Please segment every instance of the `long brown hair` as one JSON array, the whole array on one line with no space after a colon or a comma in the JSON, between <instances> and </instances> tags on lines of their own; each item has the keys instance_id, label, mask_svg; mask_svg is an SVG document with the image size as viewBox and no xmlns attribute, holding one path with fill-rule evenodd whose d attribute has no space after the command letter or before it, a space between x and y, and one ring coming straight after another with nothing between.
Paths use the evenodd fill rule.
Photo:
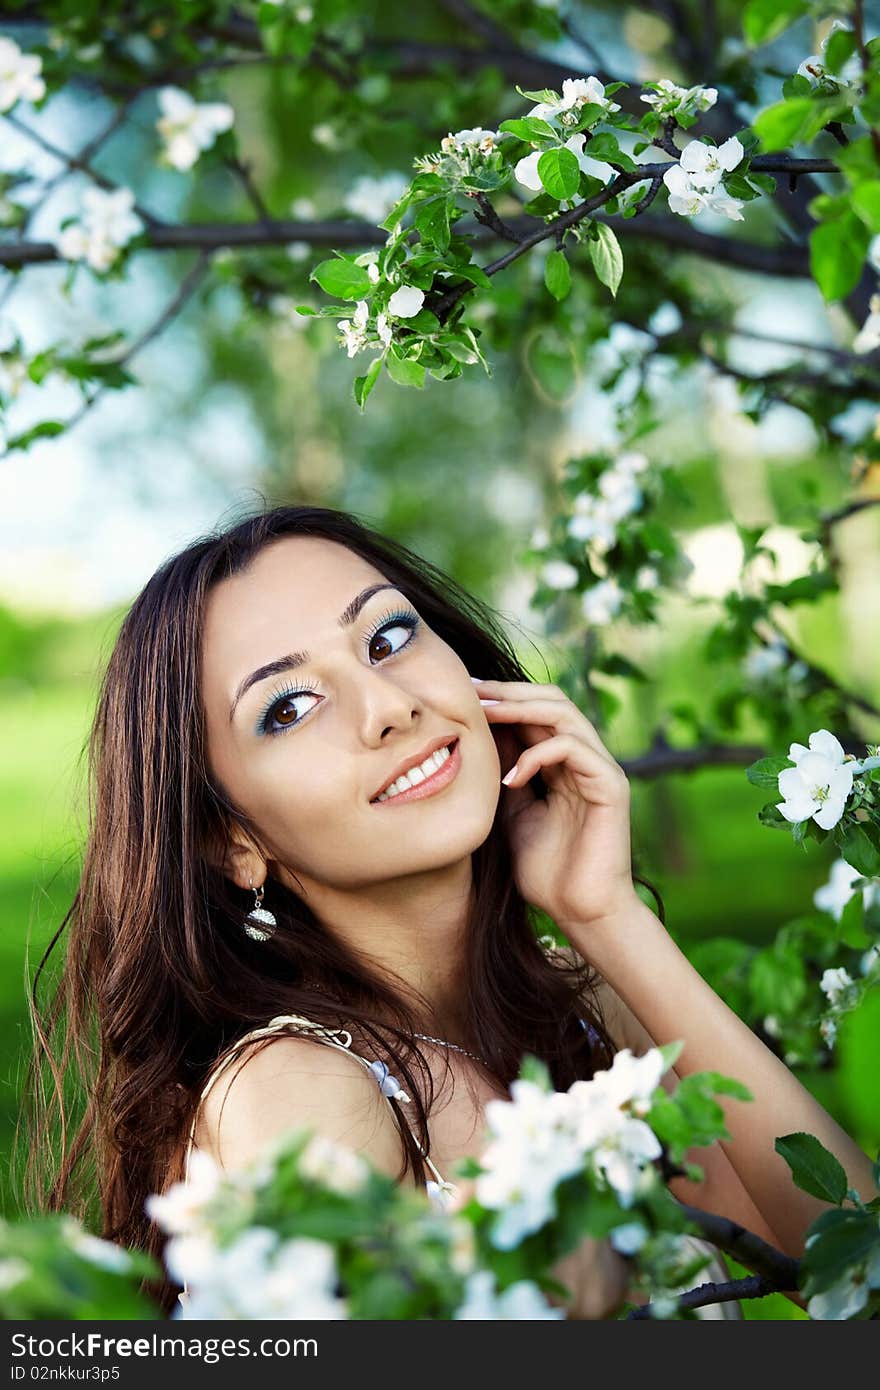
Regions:
<instances>
[{"instance_id":1,"label":"long brown hair","mask_svg":"<svg viewBox=\"0 0 880 1390\"><path fill-rule=\"evenodd\" d=\"M182 1177L185 1143L204 1081L220 1055L240 1036L280 1013L295 1012L370 1040L371 1056L386 1057L412 1099L412 1130L395 1107L404 1153L401 1175L422 1183L428 1175L417 1140L429 1152L428 1123L434 1090L427 1061L411 1036L421 1025L388 980L368 973L342 941L324 929L301 897L274 879L266 882L266 901L279 923L270 941L254 942L242 929L253 900L220 872L204 846L228 846L236 824L260 845L259 829L208 773L200 677L205 598L213 585L245 570L264 546L284 536L319 536L347 546L400 588L430 627L485 679L528 681L494 612L427 561L344 512L312 506L270 507L194 542L157 569L125 615L105 670L88 741L89 820L79 890L36 970L29 1002L36 1041L23 1096L32 1091L34 1115L23 1187L28 1212L71 1210L109 1239L160 1256L166 1238L144 1213L144 1199ZM474 889L465 940L469 1047L486 1061L505 1088L516 1078L525 1051L546 1061L557 1090L608 1065L615 1049L596 1006L582 1002L595 977L589 964L558 965L537 942L535 916L515 887L500 804L491 831L472 856ZM38 1000L40 977L66 927L67 950L54 995L45 1010ZM168 1281L143 1286L168 1313L178 1288ZM543 797L547 787L538 773L531 785ZM45 1065L53 1080L47 1095Z\"/></svg>"}]
</instances>

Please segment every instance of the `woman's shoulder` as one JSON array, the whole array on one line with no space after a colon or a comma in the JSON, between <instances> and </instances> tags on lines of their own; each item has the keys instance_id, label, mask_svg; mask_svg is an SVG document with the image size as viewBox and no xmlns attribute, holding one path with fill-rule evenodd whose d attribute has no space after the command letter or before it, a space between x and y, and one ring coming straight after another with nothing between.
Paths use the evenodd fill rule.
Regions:
<instances>
[{"instance_id":1,"label":"woman's shoulder","mask_svg":"<svg viewBox=\"0 0 880 1390\"><path fill-rule=\"evenodd\" d=\"M368 1062L347 1048L291 1031L278 1031L244 1039L218 1061L200 1109L194 1141L227 1170L245 1164L260 1153L269 1141L296 1128L308 1128L362 1153L381 1170L397 1177L401 1166L401 1143L398 1127Z\"/></svg>"}]
</instances>

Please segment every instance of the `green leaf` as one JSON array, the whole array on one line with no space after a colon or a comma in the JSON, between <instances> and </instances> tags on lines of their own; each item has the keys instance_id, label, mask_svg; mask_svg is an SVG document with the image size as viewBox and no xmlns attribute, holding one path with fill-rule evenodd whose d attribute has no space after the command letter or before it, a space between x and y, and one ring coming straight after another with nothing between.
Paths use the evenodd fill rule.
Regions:
<instances>
[{"instance_id":1,"label":"green leaf","mask_svg":"<svg viewBox=\"0 0 880 1390\"><path fill-rule=\"evenodd\" d=\"M341 258L334 258L319 263L310 274L309 279L316 281L325 292L345 300L358 300L369 295L373 287L365 268L356 265L351 261Z\"/></svg>"},{"instance_id":2,"label":"green leaf","mask_svg":"<svg viewBox=\"0 0 880 1390\"><path fill-rule=\"evenodd\" d=\"M420 388L424 387L425 368L422 363L400 356L393 347L388 350L386 357L386 365L390 376L398 385Z\"/></svg>"},{"instance_id":3,"label":"green leaf","mask_svg":"<svg viewBox=\"0 0 880 1390\"><path fill-rule=\"evenodd\" d=\"M609 132L601 132L592 136L584 147L584 153L594 159L615 164L630 172L634 172L638 166L625 152L621 150L617 139Z\"/></svg>"},{"instance_id":4,"label":"green leaf","mask_svg":"<svg viewBox=\"0 0 880 1390\"><path fill-rule=\"evenodd\" d=\"M544 279L546 287L556 300L562 300L569 292L571 285L571 273L569 263L563 250L551 250L545 259L544 272Z\"/></svg>"},{"instance_id":5,"label":"green leaf","mask_svg":"<svg viewBox=\"0 0 880 1390\"><path fill-rule=\"evenodd\" d=\"M776 803L766 803L757 814L758 821L769 828L790 829L791 823L780 812Z\"/></svg>"},{"instance_id":6,"label":"green leaf","mask_svg":"<svg viewBox=\"0 0 880 1390\"><path fill-rule=\"evenodd\" d=\"M24 451L40 438L54 437L63 433L66 428L66 421L46 420L35 425L18 435L8 439L6 446L7 453L16 450Z\"/></svg>"},{"instance_id":7,"label":"green leaf","mask_svg":"<svg viewBox=\"0 0 880 1390\"><path fill-rule=\"evenodd\" d=\"M793 765L789 759L781 756L775 755L758 760L746 769L746 775L750 783L757 786L778 790L778 777L780 772Z\"/></svg>"},{"instance_id":8,"label":"green leaf","mask_svg":"<svg viewBox=\"0 0 880 1390\"><path fill-rule=\"evenodd\" d=\"M559 201L573 199L577 193L580 175L580 170L576 157L570 150L563 148L555 148L543 152L538 160L537 169L539 177L544 188L550 195Z\"/></svg>"},{"instance_id":9,"label":"green leaf","mask_svg":"<svg viewBox=\"0 0 880 1390\"><path fill-rule=\"evenodd\" d=\"M767 42L781 33L803 14L807 12L808 6L807 0L749 0L743 15L743 31L746 39L750 46L756 46Z\"/></svg>"},{"instance_id":10,"label":"green leaf","mask_svg":"<svg viewBox=\"0 0 880 1390\"><path fill-rule=\"evenodd\" d=\"M525 1053L520 1061L519 1078L531 1082L544 1091L549 1092L554 1090L548 1066L533 1054Z\"/></svg>"},{"instance_id":11,"label":"green leaf","mask_svg":"<svg viewBox=\"0 0 880 1390\"><path fill-rule=\"evenodd\" d=\"M445 254L449 247L450 237L449 202L446 196L423 202L414 215L414 224L420 233L422 240L435 246L440 253Z\"/></svg>"},{"instance_id":12,"label":"green leaf","mask_svg":"<svg viewBox=\"0 0 880 1390\"><path fill-rule=\"evenodd\" d=\"M684 1047L684 1040L674 1040L666 1044L660 1045L657 1050L662 1054L664 1062L664 1071L672 1067L680 1055Z\"/></svg>"},{"instance_id":13,"label":"green leaf","mask_svg":"<svg viewBox=\"0 0 880 1390\"><path fill-rule=\"evenodd\" d=\"M522 140L530 142L546 139L559 139L559 133L549 123L538 118L527 117L523 118L506 120L498 126L499 131L512 133Z\"/></svg>"},{"instance_id":14,"label":"green leaf","mask_svg":"<svg viewBox=\"0 0 880 1390\"><path fill-rule=\"evenodd\" d=\"M810 235L810 251L811 271L825 299L831 301L842 299L855 287L861 277L870 236L868 228L853 212L816 227Z\"/></svg>"},{"instance_id":15,"label":"green leaf","mask_svg":"<svg viewBox=\"0 0 880 1390\"><path fill-rule=\"evenodd\" d=\"M366 400L380 374L382 365L382 356L377 356L371 364L365 375L355 378L353 385L354 400L363 412Z\"/></svg>"},{"instance_id":16,"label":"green leaf","mask_svg":"<svg viewBox=\"0 0 880 1390\"><path fill-rule=\"evenodd\" d=\"M598 659L594 664L593 669L599 670L606 674L626 677L645 684L649 678L641 668L620 653L612 653Z\"/></svg>"},{"instance_id":17,"label":"green leaf","mask_svg":"<svg viewBox=\"0 0 880 1390\"><path fill-rule=\"evenodd\" d=\"M850 824L845 830L839 842L840 852L844 859L863 876L870 878L880 875L880 852L861 824Z\"/></svg>"},{"instance_id":18,"label":"green leaf","mask_svg":"<svg viewBox=\"0 0 880 1390\"><path fill-rule=\"evenodd\" d=\"M868 227L871 232L875 233L880 232L880 179L874 179L858 184L852 191L852 206L857 215Z\"/></svg>"},{"instance_id":19,"label":"green leaf","mask_svg":"<svg viewBox=\"0 0 880 1390\"><path fill-rule=\"evenodd\" d=\"M854 30L843 28L834 31L829 37L824 49L823 64L827 71L837 74L843 66L855 51L857 42Z\"/></svg>"},{"instance_id":20,"label":"green leaf","mask_svg":"<svg viewBox=\"0 0 880 1390\"><path fill-rule=\"evenodd\" d=\"M843 104L839 98L821 98L804 97L794 98L777 103L758 114L753 123L753 128L761 142L761 147L766 153L781 150L793 144L809 142L831 120L842 110Z\"/></svg>"},{"instance_id":21,"label":"green leaf","mask_svg":"<svg viewBox=\"0 0 880 1390\"><path fill-rule=\"evenodd\" d=\"M814 1135L798 1132L775 1139L774 1148L789 1164L795 1184L811 1195L839 1206L846 1196L848 1181L845 1171L837 1158L826 1149Z\"/></svg>"},{"instance_id":22,"label":"green leaf","mask_svg":"<svg viewBox=\"0 0 880 1390\"><path fill-rule=\"evenodd\" d=\"M621 248L614 232L606 223L595 222L597 238L588 242L592 262L598 279L610 288L612 295L616 297L623 271L623 258Z\"/></svg>"},{"instance_id":23,"label":"green leaf","mask_svg":"<svg viewBox=\"0 0 880 1390\"><path fill-rule=\"evenodd\" d=\"M818 1238L806 1248L803 1258L803 1271L807 1277L801 1289L807 1297L825 1290L838 1281L847 1270L862 1264L878 1245L877 1217L869 1213L839 1209L822 1214L807 1233L808 1238L818 1229Z\"/></svg>"}]
</instances>

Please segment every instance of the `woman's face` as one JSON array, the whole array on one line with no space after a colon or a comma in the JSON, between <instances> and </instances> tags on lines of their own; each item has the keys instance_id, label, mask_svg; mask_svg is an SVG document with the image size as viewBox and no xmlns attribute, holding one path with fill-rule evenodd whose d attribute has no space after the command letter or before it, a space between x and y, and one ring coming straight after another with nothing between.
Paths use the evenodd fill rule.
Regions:
<instances>
[{"instance_id":1,"label":"woman's face","mask_svg":"<svg viewBox=\"0 0 880 1390\"><path fill-rule=\"evenodd\" d=\"M370 563L338 543L315 537L285 537L262 549L248 571L219 582L208 595L203 640L203 688L210 769L234 801L252 817L270 854L267 870L296 891L298 878L308 895L309 880L337 889L356 889L447 866L467 857L486 839L494 818L500 790L500 756L470 676L456 652L426 624L403 593L390 585L362 600L364 589L389 582ZM430 796L373 800L404 761L453 738L459 741ZM259 884L258 860L226 869L245 888L252 873ZM295 669L283 669L290 654L306 654ZM261 676L258 669L272 663L279 668Z\"/></svg>"}]
</instances>

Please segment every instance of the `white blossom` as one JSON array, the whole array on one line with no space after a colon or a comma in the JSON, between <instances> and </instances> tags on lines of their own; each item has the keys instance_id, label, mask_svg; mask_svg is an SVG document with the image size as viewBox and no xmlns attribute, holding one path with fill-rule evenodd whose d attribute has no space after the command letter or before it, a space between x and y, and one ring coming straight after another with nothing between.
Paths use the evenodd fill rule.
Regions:
<instances>
[{"instance_id":1,"label":"white blossom","mask_svg":"<svg viewBox=\"0 0 880 1390\"><path fill-rule=\"evenodd\" d=\"M80 1256L96 1266L111 1272L128 1273L132 1267L132 1259L128 1251L122 1247L107 1240L95 1236L84 1230L79 1220L71 1216L64 1216L61 1228L67 1245Z\"/></svg>"},{"instance_id":2,"label":"white blossom","mask_svg":"<svg viewBox=\"0 0 880 1390\"><path fill-rule=\"evenodd\" d=\"M853 351L859 354L864 354L872 352L880 345L880 294L875 294L870 297L869 304L869 312L864 322L855 337L852 344Z\"/></svg>"},{"instance_id":3,"label":"white blossom","mask_svg":"<svg viewBox=\"0 0 880 1390\"><path fill-rule=\"evenodd\" d=\"M393 336L391 327L384 312L380 312L377 316L376 323L376 331L385 348L389 347L392 341Z\"/></svg>"},{"instance_id":4,"label":"white blossom","mask_svg":"<svg viewBox=\"0 0 880 1390\"><path fill-rule=\"evenodd\" d=\"M688 176L690 182L701 189L712 189L716 187L725 172L731 172L744 158L744 148L737 137L732 136L721 145L716 147L696 139L690 141L683 147L680 159L680 167Z\"/></svg>"},{"instance_id":5,"label":"white blossom","mask_svg":"<svg viewBox=\"0 0 880 1390\"><path fill-rule=\"evenodd\" d=\"M802 61L797 70L798 75L806 77L814 87L823 86L829 89L848 90L860 88L862 73L861 60L858 50L852 53L837 74L829 72L825 65L826 48L831 37L837 30L843 29L851 33L851 26L835 19L822 43L818 54L811 55Z\"/></svg>"},{"instance_id":6,"label":"white blossom","mask_svg":"<svg viewBox=\"0 0 880 1390\"><path fill-rule=\"evenodd\" d=\"M613 465L616 472L632 475L646 471L649 466L649 461L646 455L639 451L626 451L617 456Z\"/></svg>"},{"instance_id":7,"label":"white blossom","mask_svg":"<svg viewBox=\"0 0 880 1390\"><path fill-rule=\"evenodd\" d=\"M133 210L134 196L131 190L124 187L109 193L93 186L83 192L79 221L68 225L57 234L54 243L61 257L68 260L86 260L93 269L99 272L107 271L115 262L121 249L142 230L143 222Z\"/></svg>"},{"instance_id":8,"label":"white blossom","mask_svg":"<svg viewBox=\"0 0 880 1390\"><path fill-rule=\"evenodd\" d=\"M551 101L539 103L528 113L530 117L544 120L551 124L571 125L576 123L579 118L580 108L586 104L600 105L606 113L612 113L620 110L620 106L605 95L605 85L592 75L585 78L571 78L563 80L561 96Z\"/></svg>"},{"instance_id":9,"label":"white blossom","mask_svg":"<svg viewBox=\"0 0 880 1390\"><path fill-rule=\"evenodd\" d=\"M600 550L609 549L616 543L617 533L613 510L609 502L604 498L597 498L589 493L580 493L574 500L574 513L566 525L567 532L574 539L596 543Z\"/></svg>"},{"instance_id":10,"label":"white blossom","mask_svg":"<svg viewBox=\"0 0 880 1390\"><path fill-rule=\"evenodd\" d=\"M729 196L722 190L699 188L691 183L686 174L678 165L673 165L664 173L663 180L668 190L668 204L671 211L684 216L694 216L705 210L726 216L731 220L744 220L740 210L743 202Z\"/></svg>"},{"instance_id":11,"label":"white blossom","mask_svg":"<svg viewBox=\"0 0 880 1390\"><path fill-rule=\"evenodd\" d=\"M544 549L548 547L550 543L550 534L546 526L538 524L532 531L529 542L531 548L538 549Z\"/></svg>"},{"instance_id":12,"label":"white blossom","mask_svg":"<svg viewBox=\"0 0 880 1390\"><path fill-rule=\"evenodd\" d=\"M394 317L409 318L417 314L423 306L425 295L421 289L408 285L401 285L390 297L387 307L387 312Z\"/></svg>"},{"instance_id":13,"label":"white blossom","mask_svg":"<svg viewBox=\"0 0 880 1390\"><path fill-rule=\"evenodd\" d=\"M454 133L451 132L441 139L440 146L444 153L455 153L460 154L470 151L488 154L496 149L500 136L498 132L480 128L467 128Z\"/></svg>"},{"instance_id":14,"label":"white blossom","mask_svg":"<svg viewBox=\"0 0 880 1390\"><path fill-rule=\"evenodd\" d=\"M568 562L560 560L552 560L545 563L540 572L540 579L548 587L559 590L565 590L573 588L577 584L579 575L576 567Z\"/></svg>"},{"instance_id":15,"label":"white blossom","mask_svg":"<svg viewBox=\"0 0 880 1390\"><path fill-rule=\"evenodd\" d=\"M680 161L666 169L662 178L668 190L669 209L679 215L692 216L705 209L722 214L733 220L743 220L741 212L742 202L729 196L725 191L721 182L724 173L733 170L741 161L745 152L741 143L736 137L731 137L720 146L711 146L699 140L692 140L683 148Z\"/></svg>"},{"instance_id":16,"label":"white blossom","mask_svg":"<svg viewBox=\"0 0 880 1390\"><path fill-rule=\"evenodd\" d=\"M315 143L330 149L338 147L339 142L339 136L334 126L329 122L321 122L311 127L311 137Z\"/></svg>"},{"instance_id":17,"label":"white blossom","mask_svg":"<svg viewBox=\"0 0 880 1390\"><path fill-rule=\"evenodd\" d=\"M336 324L343 336L343 341L349 358L355 356L366 344L366 334L369 317L369 306L367 300L358 300L352 319L339 319Z\"/></svg>"},{"instance_id":18,"label":"white blossom","mask_svg":"<svg viewBox=\"0 0 880 1390\"><path fill-rule=\"evenodd\" d=\"M820 984L820 988L826 995L832 1007L838 1005L847 991L854 983L847 970L842 967L825 969Z\"/></svg>"},{"instance_id":19,"label":"white blossom","mask_svg":"<svg viewBox=\"0 0 880 1390\"><path fill-rule=\"evenodd\" d=\"M488 1270L477 1270L470 1274L466 1283L464 1299L460 1306L453 1314L453 1320L515 1320L561 1319L566 1317L566 1308L550 1305L535 1283L529 1280L518 1280L501 1293L497 1292L494 1272Z\"/></svg>"},{"instance_id":20,"label":"white blossom","mask_svg":"<svg viewBox=\"0 0 880 1390\"><path fill-rule=\"evenodd\" d=\"M232 1244L222 1249L205 1237L175 1237L165 1246L164 1259L172 1278L193 1285L189 1300L177 1315L186 1319L263 1319L270 1317L293 1319L339 1319L347 1317L346 1303L334 1294L337 1276L335 1249L327 1243L304 1236L283 1240L270 1228L254 1226L245 1230Z\"/></svg>"},{"instance_id":21,"label":"white blossom","mask_svg":"<svg viewBox=\"0 0 880 1390\"><path fill-rule=\"evenodd\" d=\"M832 1017L825 1017L820 1023L820 1033L824 1042L829 1049L833 1048L837 1034L837 1025L836 1020Z\"/></svg>"},{"instance_id":22,"label":"white blossom","mask_svg":"<svg viewBox=\"0 0 880 1390\"><path fill-rule=\"evenodd\" d=\"M637 1253L643 1246L649 1233L641 1222L633 1221L614 1228L610 1233L609 1239L613 1248L625 1255L631 1255Z\"/></svg>"},{"instance_id":23,"label":"white blossom","mask_svg":"<svg viewBox=\"0 0 880 1390\"><path fill-rule=\"evenodd\" d=\"M31 1266L18 1257L0 1258L0 1293L5 1292L29 1277L32 1272Z\"/></svg>"},{"instance_id":24,"label":"white blossom","mask_svg":"<svg viewBox=\"0 0 880 1390\"><path fill-rule=\"evenodd\" d=\"M839 1280L822 1293L812 1296L808 1301L807 1310L811 1319L820 1320L842 1320L852 1318L865 1307L868 1299L868 1289L865 1269L858 1268L846 1270Z\"/></svg>"},{"instance_id":25,"label":"white blossom","mask_svg":"<svg viewBox=\"0 0 880 1390\"><path fill-rule=\"evenodd\" d=\"M399 200L409 183L408 178L401 172L390 172L378 177L366 175L357 179L343 199L343 203L347 210L373 224L381 223Z\"/></svg>"},{"instance_id":26,"label":"white blossom","mask_svg":"<svg viewBox=\"0 0 880 1390\"><path fill-rule=\"evenodd\" d=\"M743 662L744 672L749 679L755 681L762 681L786 667L789 655L788 647L782 639L777 638L766 645L756 645L749 650Z\"/></svg>"},{"instance_id":27,"label":"white blossom","mask_svg":"<svg viewBox=\"0 0 880 1390\"><path fill-rule=\"evenodd\" d=\"M617 615L623 602L624 594L616 579L610 577L596 584L582 595L581 603L583 613L589 624L596 626L606 625Z\"/></svg>"},{"instance_id":28,"label":"white blossom","mask_svg":"<svg viewBox=\"0 0 880 1390\"><path fill-rule=\"evenodd\" d=\"M340 1194L350 1194L358 1192L364 1187L369 1175L368 1165L360 1155L320 1134L314 1134L301 1153L298 1166L300 1174Z\"/></svg>"},{"instance_id":29,"label":"white blossom","mask_svg":"<svg viewBox=\"0 0 880 1390\"><path fill-rule=\"evenodd\" d=\"M317 211L314 200L307 196L299 196L290 203L290 210L295 219L310 220L315 218Z\"/></svg>"},{"instance_id":30,"label":"white blossom","mask_svg":"<svg viewBox=\"0 0 880 1390\"><path fill-rule=\"evenodd\" d=\"M810 734L809 749L800 743L792 742L788 756L796 765L781 771L778 778L779 792L785 799L776 806L787 821L795 823L811 818L823 829L831 829L842 817L846 801L853 788L853 768L844 762L844 750L834 735L823 729Z\"/></svg>"},{"instance_id":31,"label":"white blossom","mask_svg":"<svg viewBox=\"0 0 880 1390\"><path fill-rule=\"evenodd\" d=\"M855 884L862 875L841 857L838 857L831 866L829 879L813 895L814 905L821 910L828 912L839 922L844 908L856 891ZM876 901L880 901L880 881L867 883L862 888L863 904L866 911Z\"/></svg>"},{"instance_id":32,"label":"white blossom","mask_svg":"<svg viewBox=\"0 0 880 1390\"><path fill-rule=\"evenodd\" d=\"M46 89L45 82L41 75L42 61L41 56L23 53L18 44L9 37L0 37L0 113L8 111L20 100L35 102L44 96Z\"/></svg>"},{"instance_id":33,"label":"white blossom","mask_svg":"<svg viewBox=\"0 0 880 1390\"><path fill-rule=\"evenodd\" d=\"M646 564L640 567L635 576L635 586L637 590L655 590L659 585L660 580L658 570L654 566Z\"/></svg>"},{"instance_id":34,"label":"white blossom","mask_svg":"<svg viewBox=\"0 0 880 1390\"><path fill-rule=\"evenodd\" d=\"M867 975L880 965L880 946L874 944L863 954L860 960L859 968L862 975Z\"/></svg>"},{"instance_id":35,"label":"white blossom","mask_svg":"<svg viewBox=\"0 0 880 1390\"><path fill-rule=\"evenodd\" d=\"M498 1213L491 1234L492 1243L499 1249L512 1249L527 1235L540 1228L556 1214L555 1189L559 1181L579 1171L583 1165L583 1150L570 1123L571 1101L568 1093L545 1091L533 1083L520 1078L510 1085L512 1100L489 1100L484 1113L490 1137L480 1160L483 1170L475 1181L475 1197L480 1204Z\"/></svg>"},{"instance_id":36,"label":"white blossom","mask_svg":"<svg viewBox=\"0 0 880 1390\"><path fill-rule=\"evenodd\" d=\"M305 259L311 254L312 250L311 244L306 241L293 241L288 243L285 249L288 258L295 262L299 262Z\"/></svg>"},{"instance_id":37,"label":"white blossom","mask_svg":"<svg viewBox=\"0 0 880 1390\"><path fill-rule=\"evenodd\" d=\"M640 508L643 501L643 495L631 472L613 467L604 471L600 476L598 482L599 492L606 502L613 520L620 521Z\"/></svg>"},{"instance_id":38,"label":"white blossom","mask_svg":"<svg viewBox=\"0 0 880 1390\"><path fill-rule=\"evenodd\" d=\"M216 1196L221 1183L222 1173L219 1166L203 1149L193 1148L190 1157L187 1181L173 1184L164 1194L149 1194L145 1200L144 1208L147 1215L166 1233L172 1236L189 1236L203 1227L207 1208Z\"/></svg>"},{"instance_id":39,"label":"white blossom","mask_svg":"<svg viewBox=\"0 0 880 1390\"><path fill-rule=\"evenodd\" d=\"M685 90L668 79L662 79L653 85L659 90L640 95L640 100L651 106L659 114L666 116L674 116L704 112L712 107L717 100L717 89L695 86Z\"/></svg>"},{"instance_id":40,"label":"white blossom","mask_svg":"<svg viewBox=\"0 0 880 1390\"><path fill-rule=\"evenodd\" d=\"M880 274L880 233L874 235L869 243L866 258L871 267Z\"/></svg>"},{"instance_id":41,"label":"white blossom","mask_svg":"<svg viewBox=\"0 0 880 1390\"><path fill-rule=\"evenodd\" d=\"M163 155L167 162L180 171L190 170L202 153L213 145L218 134L229 129L234 122L234 109L227 103L197 103L187 91L173 87L166 87L159 90L158 99L161 115L155 125L164 144Z\"/></svg>"}]
</instances>

